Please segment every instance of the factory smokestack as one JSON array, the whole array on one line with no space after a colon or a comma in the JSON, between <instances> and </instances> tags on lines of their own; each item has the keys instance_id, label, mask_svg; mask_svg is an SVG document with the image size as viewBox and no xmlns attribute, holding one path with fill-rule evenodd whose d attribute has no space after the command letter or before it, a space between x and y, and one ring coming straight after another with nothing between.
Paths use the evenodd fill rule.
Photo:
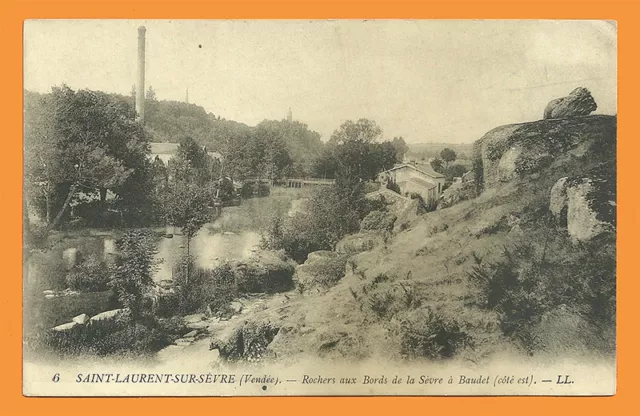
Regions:
<instances>
[{"instance_id":1,"label":"factory smokestack","mask_svg":"<svg viewBox=\"0 0 640 416\"><path fill-rule=\"evenodd\" d=\"M143 124L144 123L145 91L145 35L146 29L143 25L138 28L138 69L136 89L136 98L135 102L138 121Z\"/></svg>"}]
</instances>

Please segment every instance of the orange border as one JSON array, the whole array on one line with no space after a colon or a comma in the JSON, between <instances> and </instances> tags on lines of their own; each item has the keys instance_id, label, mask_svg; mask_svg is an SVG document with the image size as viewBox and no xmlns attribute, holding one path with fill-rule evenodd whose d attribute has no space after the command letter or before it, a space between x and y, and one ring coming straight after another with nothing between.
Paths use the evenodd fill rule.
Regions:
<instances>
[{"instance_id":1,"label":"orange border","mask_svg":"<svg viewBox=\"0 0 640 416\"><path fill-rule=\"evenodd\" d=\"M2 251L5 263L10 265L2 280L3 296L0 313L3 319L0 377L3 414L20 414L66 415L86 413L92 415L151 414L182 414L187 412L243 414L247 413L284 415L341 413L366 414L391 414L395 413L493 415L634 414L633 408L638 408L635 378L640 377L638 354L634 349L634 313L638 311L633 299L640 291L639 278L633 274L634 235L640 233L634 203L638 203L630 172L640 149L638 138L632 135L633 122L640 115L636 41L640 38L640 7L632 0L612 4L604 2L566 0L561 4L548 0L531 3L513 4L498 0L490 4L469 0L461 4L395 3L377 3L355 0L345 3L333 0L299 3L256 0L233 3L216 0L216 4L189 4L142 0L113 0L86 4L77 0L57 1L46 0L32 1L9 0L3 3L1 13L3 34L2 101L4 158L0 165L2 182L0 202L3 234ZM23 398L21 391L21 246L21 210L22 166L21 162L22 54L22 21L27 18L343 18L435 18L556 19L560 18L617 20L619 33L619 105L622 117L619 123L619 182L618 307L618 393L615 397L599 398L474 397L470 398L244 398L157 398L149 399L61 398L57 399Z\"/></svg>"}]
</instances>

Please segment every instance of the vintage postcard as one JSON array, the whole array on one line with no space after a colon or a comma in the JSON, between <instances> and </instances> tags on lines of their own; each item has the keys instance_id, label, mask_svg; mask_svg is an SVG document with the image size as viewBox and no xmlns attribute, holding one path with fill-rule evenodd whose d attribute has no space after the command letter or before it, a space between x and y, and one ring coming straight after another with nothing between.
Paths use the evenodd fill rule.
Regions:
<instances>
[{"instance_id":1,"label":"vintage postcard","mask_svg":"<svg viewBox=\"0 0 640 416\"><path fill-rule=\"evenodd\" d=\"M28 396L110 396L613 395L616 391L617 22L588 20L30 20L24 23L23 393Z\"/></svg>"}]
</instances>

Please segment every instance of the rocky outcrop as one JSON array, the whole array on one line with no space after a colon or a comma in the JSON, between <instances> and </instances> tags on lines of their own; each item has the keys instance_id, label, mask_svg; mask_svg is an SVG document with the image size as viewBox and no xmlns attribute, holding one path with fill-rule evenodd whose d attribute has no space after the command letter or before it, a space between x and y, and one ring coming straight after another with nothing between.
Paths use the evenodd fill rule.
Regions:
<instances>
[{"instance_id":1,"label":"rocky outcrop","mask_svg":"<svg viewBox=\"0 0 640 416\"><path fill-rule=\"evenodd\" d=\"M564 118L586 116L590 114L597 109L597 105L590 92L586 88L578 87L571 92L568 96L555 99L549 102L544 111L544 119L549 119Z\"/></svg>"},{"instance_id":2,"label":"rocky outcrop","mask_svg":"<svg viewBox=\"0 0 640 416\"><path fill-rule=\"evenodd\" d=\"M615 152L617 123L615 116L594 115L586 117L555 119L501 126L488 132L474 144L474 173L480 187L492 187L507 181L541 172L554 164L573 159L587 158L592 154L606 152Z\"/></svg>"}]
</instances>

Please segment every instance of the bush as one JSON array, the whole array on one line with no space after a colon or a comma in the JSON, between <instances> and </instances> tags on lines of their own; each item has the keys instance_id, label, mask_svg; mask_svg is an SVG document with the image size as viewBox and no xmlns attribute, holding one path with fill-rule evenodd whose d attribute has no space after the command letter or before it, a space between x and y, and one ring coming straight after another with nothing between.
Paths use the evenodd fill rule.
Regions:
<instances>
[{"instance_id":1,"label":"bush","mask_svg":"<svg viewBox=\"0 0 640 416\"><path fill-rule=\"evenodd\" d=\"M457 320L444 316L428 307L414 312L400 324L400 342L401 354L410 358L424 357L431 359L450 358L467 345L472 345L472 340Z\"/></svg>"},{"instance_id":2,"label":"bush","mask_svg":"<svg viewBox=\"0 0 640 416\"><path fill-rule=\"evenodd\" d=\"M580 246L575 246L561 237L556 241L546 242L540 249L536 250L535 237L528 236L529 242L517 245L512 249L505 248L500 258L492 262L480 260L481 264L474 265L469 275L472 281L478 286L482 305L497 312L501 330L506 335L518 340L530 353L538 347L534 329L547 314L559 308L569 309L584 318L594 327L606 327L615 325L615 241L596 241Z\"/></svg>"},{"instance_id":3,"label":"bush","mask_svg":"<svg viewBox=\"0 0 640 416\"><path fill-rule=\"evenodd\" d=\"M69 288L79 291L94 292L103 291L108 288L108 284L111 278L111 273L107 265L101 261L94 255L89 255L79 264L72 269L67 275L65 281Z\"/></svg>"},{"instance_id":4,"label":"bush","mask_svg":"<svg viewBox=\"0 0 640 416\"><path fill-rule=\"evenodd\" d=\"M250 182L245 182L242 186L240 190L240 196L245 199L248 199L253 197L254 196L255 188L254 183Z\"/></svg>"},{"instance_id":5,"label":"bush","mask_svg":"<svg viewBox=\"0 0 640 416\"><path fill-rule=\"evenodd\" d=\"M296 273L298 286L299 291L303 292L305 290L316 287L327 288L331 287L338 283L345 275L348 255L331 255L297 267Z\"/></svg>"},{"instance_id":6,"label":"bush","mask_svg":"<svg viewBox=\"0 0 640 416\"><path fill-rule=\"evenodd\" d=\"M377 230L392 231L396 220L397 220L397 216L393 214L386 213L381 211L371 211L361 222L360 229L364 231L371 230Z\"/></svg>"}]
</instances>

